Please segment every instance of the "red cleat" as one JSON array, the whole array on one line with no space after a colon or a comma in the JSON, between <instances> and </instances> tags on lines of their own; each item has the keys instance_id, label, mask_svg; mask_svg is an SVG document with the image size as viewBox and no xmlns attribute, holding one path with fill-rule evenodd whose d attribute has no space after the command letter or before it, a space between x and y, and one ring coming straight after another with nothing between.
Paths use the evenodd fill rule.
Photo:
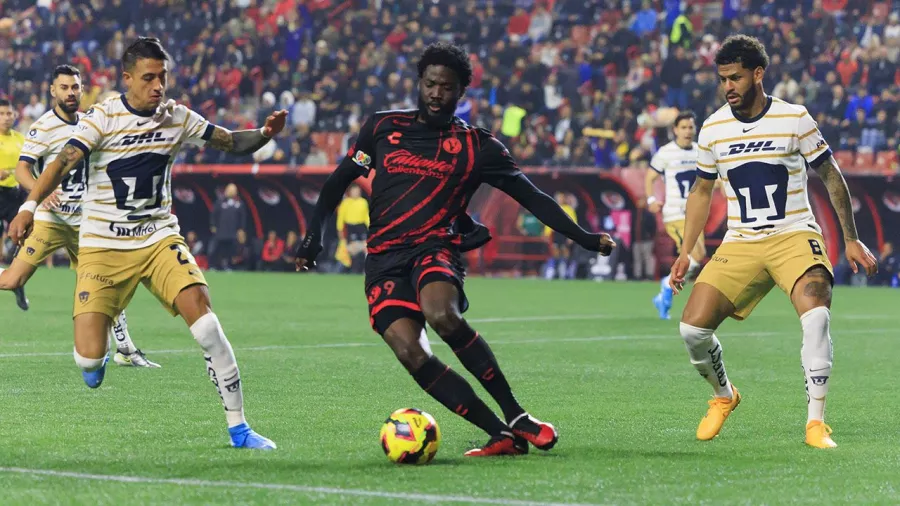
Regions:
<instances>
[{"instance_id":1,"label":"red cleat","mask_svg":"<svg viewBox=\"0 0 900 506\"><path fill-rule=\"evenodd\" d=\"M517 437L513 437L510 433L502 433L501 435L492 437L487 444L480 448L476 448L468 451L463 456L483 457L486 456L508 456L523 455L528 453L528 446L527 441Z\"/></svg>"},{"instance_id":2,"label":"red cleat","mask_svg":"<svg viewBox=\"0 0 900 506\"><path fill-rule=\"evenodd\" d=\"M544 451L549 450L554 447L558 440L559 436L557 431L553 425L536 419L525 413L524 413L513 420L509 425L517 437L523 438L537 448Z\"/></svg>"}]
</instances>

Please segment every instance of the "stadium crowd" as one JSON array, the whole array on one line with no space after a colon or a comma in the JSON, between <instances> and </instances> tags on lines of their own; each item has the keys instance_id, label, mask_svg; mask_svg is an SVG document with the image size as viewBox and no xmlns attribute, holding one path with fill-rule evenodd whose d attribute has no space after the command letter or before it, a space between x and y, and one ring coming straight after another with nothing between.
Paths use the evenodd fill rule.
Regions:
<instances>
[{"instance_id":1,"label":"stadium crowd","mask_svg":"<svg viewBox=\"0 0 900 506\"><path fill-rule=\"evenodd\" d=\"M72 62L84 72L86 87L82 109L120 88L118 58L126 42L141 34L158 35L176 60L169 95L202 112L213 121L233 129L255 125L275 108L290 109L291 131L254 156L261 163L324 165L340 157L364 116L379 109L416 107L414 58L427 43L445 38L466 44L472 55L476 77L457 113L462 118L495 131L522 164L595 166L603 169L646 161L667 139L665 127L674 116L672 108L689 108L703 119L723 102L717 97L712 60L719 43L728 33L743 32L760 37L773 56L765 88L775 96L806 105L832 144L857 152L892 150L898 146L900 3L835 0L784 2L777 0L680 1L676 0L470 0L457 1L306 0L6 0L0 14L15 19L15 29L0 41L0 90L11 98L21 114L17 128L22 131L48 107L47 76L58 63ZM188 163L237 163L250 161L210 150L186 150L181 157ZM341 143L325 145L313 141L323 132L345 132Z\"/></svg>"}]
</instances>

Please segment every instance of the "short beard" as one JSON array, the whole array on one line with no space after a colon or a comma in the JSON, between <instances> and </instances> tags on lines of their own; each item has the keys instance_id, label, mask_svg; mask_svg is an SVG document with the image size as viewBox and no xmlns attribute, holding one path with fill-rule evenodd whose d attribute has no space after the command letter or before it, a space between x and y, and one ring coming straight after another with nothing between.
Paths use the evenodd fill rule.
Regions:
<instances>
[{"instance_id":1,"label":"short beard","mask_svg":"<svg viewBox=\"0 0 900 506\"><path fill-rule=\"evenodd\" d=\"M740 108L736 108L732 107L733 113L737 113L741 116L748 117L750 116L748 114L751 108L757 97L757 89L755 85L751 86L745 94L741 96L741 103Z\"/></svg>"},{"instance_id":2,"label":"short beard","mask_svg":"<svg viewBox=\"0 0 900 506\"><path fill-rule=\"evenodd\" d=\"M65 113L70 114L74 113L79 109L79 104L77 101L73 106L69 106L63 101L58 101L57 104Z\"/></svg>"},{"instance_id":3,"label":"short beard","mask_svg":"<svg viewBox=\"0 0 900 506\"><path fill-rule=\"evenodd\" d=\"M438 128L446 127L453 119L457 105L455 102L442 107L440 111L436 113L431 112L420 93L418 100L419 115L429 127Z\"/></svg>"}]
</instances>

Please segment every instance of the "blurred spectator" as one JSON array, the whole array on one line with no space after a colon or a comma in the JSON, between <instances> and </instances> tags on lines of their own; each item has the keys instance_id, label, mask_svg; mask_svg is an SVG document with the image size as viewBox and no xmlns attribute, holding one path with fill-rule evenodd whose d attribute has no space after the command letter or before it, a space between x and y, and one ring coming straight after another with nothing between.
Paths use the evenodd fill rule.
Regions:
<instances>
[{"instance_id":1,"label":"blurred spectator","mask_svg":"<svg viewBox=\"0 0 900 506\"><path fill-rule=\"evenodd\" d=\"M210 251L210 263L212 268L216 269L229 270L236 245L238 230L246 229L246 211L245 207L239 198L237 186L233 183L227 185L223 195L216 203L211 218L211 231L213 235Z\"/></svg>"},{"instance_id":2,"label":"blurred spectator","mask_svg":"<svg viewBox=\"0 0 900 506\"><path fill-rule=\"evenodd\" d=\"M267 239L263 245L261 256L261 269L264 271L281 271L283 264L282 256L285 252L285 244L283 240L279 238L274 230L268 232Z\"/></svg>"},{"instance_id":3,"label":"blurred spectator","mask_svg":"<svg viewBox=\"0 0 900 506\"><path fill-rule=\"evenodd\" d=\"M240 271L254 270L255 265L252 245L248 241L247 233L241 228L237 233L236 245L231 260L232 269Z\"/></svg>"},{"instance_id":4,"label":"blurred spectator","mask_svg":"<svg viewBox=\"0 0 900 506\"><path fill-rule=\"evenodd\" d=\"M898 274L900 274L900 254L894 251L892 242L884 242L879 256L877 280L877 284L898 287Z\"/></svg>"},{"instance_id":5,"label":"blurred spectator","mask_svg":"<svg viewBox=\"0 0 900 506\"><path fill-rule=\"evenodd\" d=\"M653 280L656 274L656 259L654 255L654 243L657 232L657 220L655 214L651 212L647 209L646 200L642 199L637 202L637 213L636 222L638 229L635 235L635 241L632 248L633 262L632 270L633 272L633 279L642 280Z\"/></svg>"},{"instance_id":6,"label":"blurred spectator","mask_svg":"<svg viewBox=\"0 0 900 506\"><path fill-rule=\"evenodd\" d=\"M288 271L294 271L295 267L295 254L298 244L298 234L294 231L288 231L282 254L281 263L281 270Z\"/></svg>"},{"instance_id":7,"label":"blurred spectator","mask_svg":"<svg viewBox=\"0 0 900 506\"><path fill-rule=\"evenodd\" d=\"M889 148L896 131L900 23L896 3L864 2L848 10L834 9L843 2L789 4L776 0L723 0L719 13L707 3L654 0L466 2L347 2L335 13L320 7L337 3L264 0L217 0L213 2L187 2L179 0L64 0L36 10L27 2L6 2L3 14L19 17L15 30L0 46L0 89L18 105L22 130L48 106L46 81L55 64L73 63L84 71L83 109L123 88L118 60L126 44L139 34L163 37L174 58L169 95L227 128L246 128L278 108L292 112L283 145L274 143L254 158L189 147L179 161L194 163L281 163L296 167L305 163L331 163L342 151L330 145L313 146L313 139L327 139L329 132L348 133L377 109L415 107L417 98L415 60L425 45L436 40L452 40L467 46L474 66L473 81L458 112L468 122L500 133L502 141L522 145L523 163L586 164L604 168L641 162L652 154L656 132L637 124L637 118L652 106L666 105L692 109L702 119L722 105L712 62L723 37L738 32L756 35L766 44L772 61L765 78L768 93L804 104L814 116L826 113L819 125L845 130L855 122L857 108L865 111L866 146L879 144L882 133ZM586 129L606 129L615 135L588 136ZM880 125L870 122L884 108L888 121ZM875 8L893 9L888 16L875 16Z\"/></svg>"}]
</instances>

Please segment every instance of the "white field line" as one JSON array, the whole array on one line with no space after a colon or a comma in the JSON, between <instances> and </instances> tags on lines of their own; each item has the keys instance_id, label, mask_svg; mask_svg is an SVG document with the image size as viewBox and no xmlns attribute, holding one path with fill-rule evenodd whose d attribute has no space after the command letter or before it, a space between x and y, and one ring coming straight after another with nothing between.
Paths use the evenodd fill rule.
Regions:
<instances>
[{"instance_id":1,"label":"white field line","mask_svg":"<svg viewBox=\"0 0 900 506\"><path fill-rule=\"evenodd\" d=\"M667 333L663 334L611 335L563 338L549 337L528 339L498 340L489 340L490 345L508 345L591 342L642 340L677 340L681 337L676 333ZM240 353L266 351L368 347L385 346L380 340L374 339L368 342L328 343L292 345L273 345L235 348L235 351ZM73 352L25 352L23 353L0 353L0 359L8 359L38 357L71 357ZM780 336L790 334L786 332L755 332L719 334L724 337L741 338L747 338ZM875 328L867 329L846 330L835 333L839 335L857 335L891 333L895 329ZM199 346L193 348L156 350L146 349L146 354L195 354L200 352ZM446 345L441 341L432 336L430 341L432 345ZM797 335L801 335L798 329Z\"/></svg>"},{"instance_id":2,"label":"white field line","mask_svg":"<svg viewBox=\"0 0 900 506\"><path fill-rule=\"evenodd\" d=\"M0 473L15 474L30 476L44 476L106 482L133 483L165 485L173 485L181 487L208 487L224 489L255 489L293 492L305 495L316 496L327 495L345 497L359 497L410 500L419 503L443 503L488 504L510 506L592 506L585 504L562 503L530 501L506 498L488 498L433 494L405 493L358 489L267 483L216 481L193 479L165 478L156 478L136 476L95 474L39 469L32 469L12 467L0 467Z\"/></svg>"}]
</instances>

